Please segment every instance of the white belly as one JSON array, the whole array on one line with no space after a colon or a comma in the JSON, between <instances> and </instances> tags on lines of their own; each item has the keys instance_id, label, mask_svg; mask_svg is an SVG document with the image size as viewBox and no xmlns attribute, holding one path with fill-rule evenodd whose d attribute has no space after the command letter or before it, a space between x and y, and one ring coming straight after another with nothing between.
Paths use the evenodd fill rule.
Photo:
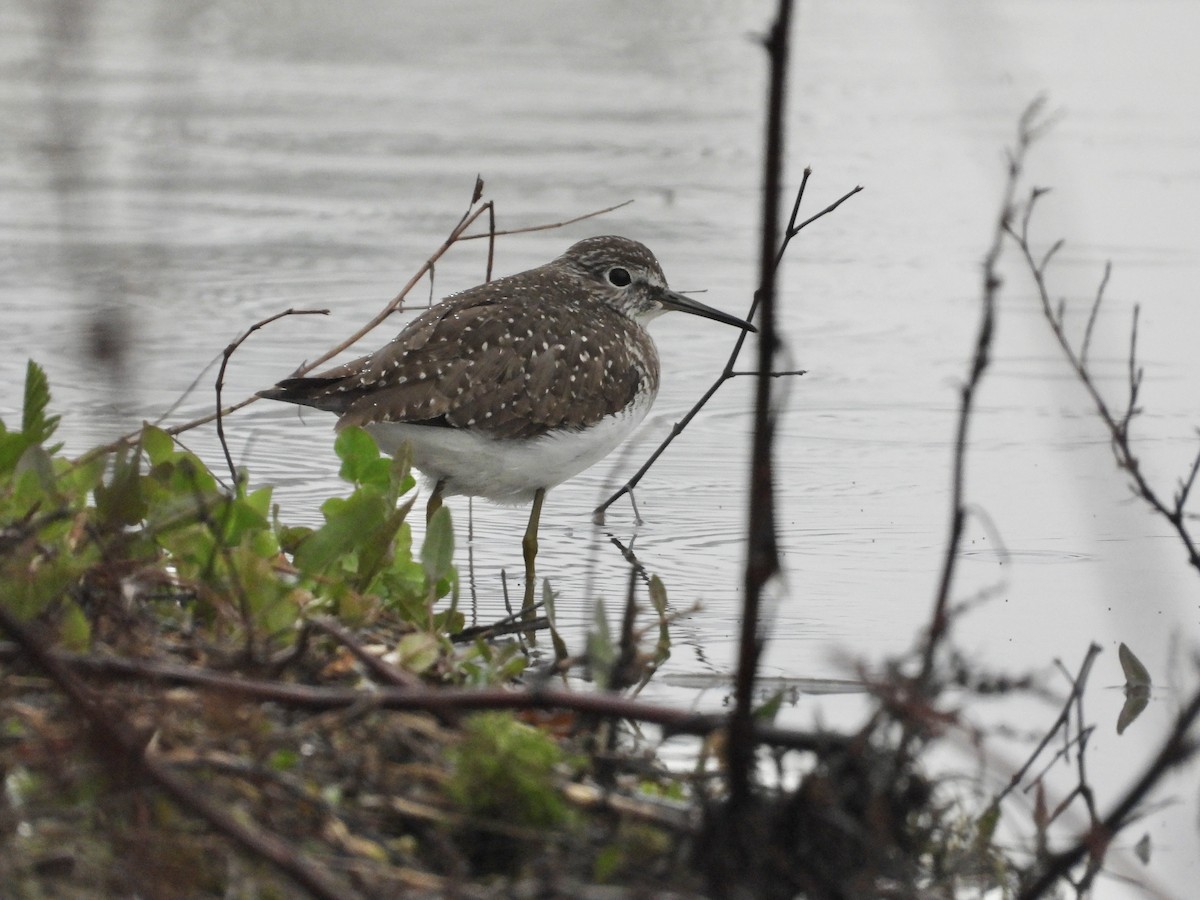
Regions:
<instances>
[{"instance_id":1,"label":"white belly","mask_svg":"<svg viewBox=\"0 0 1200 900\"><path fill-rule=\"evenodd\" d=\"M644 397L620 414L607 417L593 427L577 432L551 433L541 437L521 440L498 440L477 431L396 423L376 423L366 427L384 452L394 453L404 441L412 442L415 467L433 481L445 480L444 494L479 496L502 503L529 503L538 488L551 488L592 466L618 446L645 417L654 398Z\"/></svg>"}]
</instances>

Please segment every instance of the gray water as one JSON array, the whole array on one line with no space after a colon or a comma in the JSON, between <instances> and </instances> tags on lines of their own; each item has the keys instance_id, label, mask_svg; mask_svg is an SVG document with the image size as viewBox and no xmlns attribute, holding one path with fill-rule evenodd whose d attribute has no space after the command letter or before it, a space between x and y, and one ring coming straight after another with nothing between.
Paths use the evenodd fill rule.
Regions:
<instances>
[{"instance_id":1,"label":"gray water","mask_svg":"<svg viewBox=\"0 0 1200 900\"><path fill-rule=\"evenodd\" d=\"M631 199L636 202L600 219L501 239L495 265L501 275L545 262L583 235L618 232L647 242L675 286L738 315L746 311L755 278L764 56L752 37L769 21L770 3L423 3L43 2L0 5L0 316L1 415L12 421L27 356L48 368L69 450L109 439L170 408L227 343L257 320L287 308L330 307L330 319L290 318L253 336L232 361L226 396L242 399L323 352L383 307L456 222L480 173L504 229L556 222ZM1027 183L1053 186L1034 225L1042 243L1068 238L1051 277L1079 326L1107 259L1115 264L1092 355L1106 393L1121 404L1131 307L1140 302L1145 411L1134 427L1144 467L1167 496L1197 450L1200 312L1192 291L1200 261L1200 73L1194 52L1200 6L1186 2L840 2L801 3L794 39L787 156L789 185L811 164L810 214L858 183L866 190L803 235L786 258L782 316L790 359L806 376L775 382L784 400L776 458L787 585L771 617L765 674L790 679L846 678L908 648L927 619L946 530L955 406L978 316L979 264L991 234L1018 114L1042 92L1062 118L1030 154ZM1091 771L1102 810L1136 773L1196 678L1188 660L1197 648L1199 591L1176 539L1131 496L1083 392L1066 371L1010 248L993 367L980 394L968 471L972 518L956 598L996 592L958 625L957 643L990 669L1052 673L1056 657L1074 670L1092 639L1103 645L1086 708L1097 723ZM610 536L630 545L681 610L670 664L646 696L663 702L718 704L735 655L752 379L728 383L637 490L643 526L620 501L599 530L589 510L635 469L720 370L734 337L729 328L689 317L665 317L652 326L664 363L664 386L652 414L625 450L552 493L542 520L540 571L553 579L567 636L577 646L597 596L618 605L628 576ZM286 520L317 522L319 501L339 490L328 416L258 402L227 422L233 453L260 483L275 483ZM1183 897L1200 872L1195 772L1171 784L1189 802L1154 814L1119 841L1113 864ZM473 508L474 599L482 622L501 616L500 569L518 585L524 510L478 503ZM1119 640L1129 643L1164 689L1124 737L1115 738ZM438 264L434 298L483 280L483 244L458 246ZM851 723L860 710L855 697L804 697L784 713L790 724ZM970 721L1051 722L1051 706L967 704ZM212 369L168 420L181 422L212 409ZM987 762L998 783L1030 748L1014 742ZM184 437L215 469L224 463L209 427ZM1127 850L1146 831L1156 850L1148 869ZM125 338L123 363L93 352L111 334ZM1142 896L1139 890L1107 881L1102 896ZM387 324L358 348L374 349L400 326Z\"/></svg>"}]
</instances>

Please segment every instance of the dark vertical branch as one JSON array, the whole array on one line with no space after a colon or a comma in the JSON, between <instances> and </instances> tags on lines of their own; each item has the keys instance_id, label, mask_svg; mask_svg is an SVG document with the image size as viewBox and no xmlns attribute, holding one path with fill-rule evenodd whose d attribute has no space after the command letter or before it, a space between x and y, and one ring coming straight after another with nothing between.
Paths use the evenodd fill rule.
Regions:
<instances>
[{"instance_id":1,"label":"dark vertical branch","mask_svg":"<svg viewBox=\"0 0 1200 900\"><path fill-rule=\"evenodd\" d=\"M748 535L748 555L745 572L743 617L729 749L730 803L732 810L744 809L750 793L755 753L752 708L753 690L762 641L759 631L760 602L764 586L779 573L779 563L774 508L772 456L773 421L771 413L771 378L761 377L756 380L755 415L755 434L753 443ZM760 245L760 280L756 298L761 309L758 361L760 375L771 372L776 344L775 321L775 261L779 246L779 200L781 192L784 143L785 86L788 63L791 0L780 0L777 17L764 43L769 57L769 86L765 144L764 183Z\"/></svg>"}]
</instances>

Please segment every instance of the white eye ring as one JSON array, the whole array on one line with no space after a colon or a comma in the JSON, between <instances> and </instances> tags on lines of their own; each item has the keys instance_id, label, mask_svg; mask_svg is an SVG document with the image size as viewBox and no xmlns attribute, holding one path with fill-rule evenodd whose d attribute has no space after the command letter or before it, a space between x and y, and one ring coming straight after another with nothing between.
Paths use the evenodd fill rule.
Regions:
<instances>
[{"instance_id":1,"label":"white eye ring","mask_svg":"<svg viewBox=\"0 0 1200 900\"><path fill-rule=\"evenodd\" d=\"M628 286L632 281L632 277L628 270L622 267L614 267L608 271L607 276L609 282L615 286L620 287Z\"/></svg>"}]
</instances>

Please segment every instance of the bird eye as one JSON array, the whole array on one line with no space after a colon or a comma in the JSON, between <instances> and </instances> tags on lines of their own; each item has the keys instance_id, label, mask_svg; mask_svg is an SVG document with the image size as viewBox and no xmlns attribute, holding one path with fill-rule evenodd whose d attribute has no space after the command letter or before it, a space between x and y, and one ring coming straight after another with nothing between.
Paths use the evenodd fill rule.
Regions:
<instances>
[{"instance_id":1,"label":"bird eye","mask_svg":"<svg viewBox=\"0 0 1200 900\"><path fill-rule=\"evenodd\" d=\"M618 287L623 287L629 285L632 280L630 273L627 269L620 267L615 267L609 270L607 276L610 283Z\"/></svg>"}]
</instances>

